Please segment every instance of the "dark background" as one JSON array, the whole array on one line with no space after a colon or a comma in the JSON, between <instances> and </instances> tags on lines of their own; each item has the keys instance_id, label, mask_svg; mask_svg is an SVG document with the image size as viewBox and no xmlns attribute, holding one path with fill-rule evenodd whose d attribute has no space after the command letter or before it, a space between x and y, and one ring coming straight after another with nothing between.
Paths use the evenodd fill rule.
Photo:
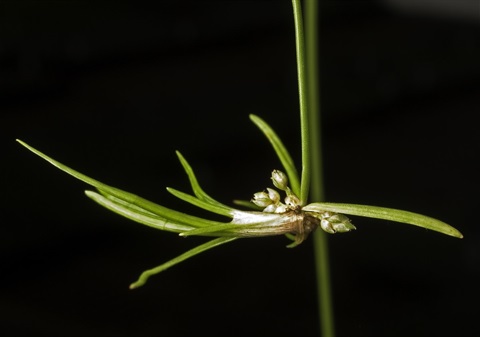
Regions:
<instances>
[{"instance_id":1,"label":"dark background","mask_svg":"<svg viewBox=\"0 0 480 337\"><path fill-rule=\"evenodd\" d=\"M315 278L312 239L294 249L285 249L288 240L283 237L239 240L196 257L152 279L142 288L130 292L127 287L141 273L205 241L202 237L184 239L128 221L97 206L82 194L86 185L61 172L15 143L17 137L64 163L99 180L176 209L196 212L166 192L166 185L189 192L188 180L173 152L178 149L189 160L206 192L224 202L246 198L270 185L270 170L281 167L266 140L247 117L253 112L271 124L300 163L299 121L292 9L289 1L0 1L0 144L1 222L0 335L95 336L318 336ZM344 336L444 336L478 335L480 237L478 209L479 135L477 117L480 106L480 8L477 1L365 1L325 0L321 1L320 54L321 95L326 197L328 201L369 204L410 210L439 218L461 230L465 237L461 240L409 225L352 217L358 231L329 237L330 254L337 334Z\"/></svg>"}]
</instances>

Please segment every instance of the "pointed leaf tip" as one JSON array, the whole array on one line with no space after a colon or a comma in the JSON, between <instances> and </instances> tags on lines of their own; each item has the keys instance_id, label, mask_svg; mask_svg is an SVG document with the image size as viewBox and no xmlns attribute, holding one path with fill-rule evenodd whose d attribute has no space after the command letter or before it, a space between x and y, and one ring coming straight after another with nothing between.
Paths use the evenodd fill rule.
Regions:
<instances>
[{"instance_id":1,"label":"pointed leaf tip","mask_svg":"<svg viewBox=\"0 0 480 337\"><path fill-rule=\"evenodd\" d=\"M303 208L304 211L323 212L327 211L350 215L361 216L370 218L374 218L386 220L418 226L457 238L463 238L463 234L455 228L439 220L420 214L408 211L382 207L365 205L336 203L312 203Z\"/></svg>"}]
</instances>

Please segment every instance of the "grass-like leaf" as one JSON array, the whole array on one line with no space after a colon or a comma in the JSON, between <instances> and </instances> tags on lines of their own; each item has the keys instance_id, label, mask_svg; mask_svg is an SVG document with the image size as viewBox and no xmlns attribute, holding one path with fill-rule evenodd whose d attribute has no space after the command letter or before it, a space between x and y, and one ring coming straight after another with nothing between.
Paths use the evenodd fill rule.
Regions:
<instances>
[{"instance_id":1,"label":"grass-like leaf","mask_svg":"<svg viewBox=\"0 0 480 337\"><path fill-rule=\"evenodd\" d=\"M303 207L303 210L307 212L317 212L319 213L327 211L351 215L387 220L414 225L442 233L451 236L459 238L463 238L463 235L455 228L439 220L420 214L408 211L382 207L374 206L352 204L334 203L313 203Z\"/></svg>"},{"instance_id":2,"label":"grass-like leaf","mask_svg":"<svg viewBox=\"0 0 480 337\"><path fill-rule=\"evenodd\" d=\"M108 198L114 197L117 200L110 200L118 203L123 200L123 205L130 204L136 206L137 212L140 208L143 212L150 212L164 219L174 223L186 225L196 228L205 226L220 225L224 223L209 220L197 217L173 210L147 200L139 196L105 184L99 181L89 177L55 160L20 140L16 140L21 144L31 151L61 170L78 179L98 189L101 194ZM113 205L97 197L95 201L100 203L103 206L108 206L113 208ZM119 213L119 214L133 216L131 213L136 211L131 207L128 212ZM89 195L91 198L93 195Z\"/></svg>"},{"instance_id":3,"label":"grass-like leaf","mask_svg":"<svg viewBox=\"0 0 480 337\"><path fill-rule=\"evenodd\" d=\"M283 166L290 181L290 185L292 190L295 195L300 195L300 182L297 170L295 166L294 162L285 146L273 129L262 119L255 115L252 114L249 116L252 121L264 134L270 142L274 149L280 161Z\"/></svg>"},{"instance_id":4,"label":"grass-like leaf","mask_svg":"<svg viewBox=\"0 0 480 337\"><path fill-rule=\"evenodd\" d=\"M85 193L89 198L111 211L134 221L157 229L179 233L180 233L195 229L195 227L178 223L175 223L152 213L146 212L143 209L139 208L132 204L126 203L122 200L112 196L107 197L93 191L85 191Z\"/></svg>"},{"instance_id":5,"label":"grass-like leaf","mask_svg":"<svg viewBox=\"0 0 480 337\"><path fill-rule=\"evenodd\" d=\"M240 206L256 211L261 211L264 209L261 207L256 205L250 201L246 200L235 199L233 202L234 204Z\"/></svg>"},{"instance_id":6,"label":"grass-like leaf","mask_svg":"<svg viewBox=\"0 0 480 337\"><path fill-rule=\"evenodd\" d=\"M194 191L199 199L173 189L168 189L172 194L183 200L210 211L239 220L240 224L218 222L200 218L172 210L149 201L131 193L112 187L85 175L55 160L20 140L16 140L22 145L37 155L61 170L78 179L96 188L99 192L91 191L84 192L89 198L111 211L134 221L154 228L172 232L181 233L186 237L192 230L198 230L198 234L192 231L192 235L219 236L217 238L190 250L183 254L155 268L145 271L136 282L131 285L131 289L137 288L143 285L149 277L207 250L222 244L230 242L239 237L233 232L227 230L243 230L256 224L243 224L243 218L250 218L248 213L231 208L216 201L205 193L200 187L190 166L182 156L177 152L181 162L188 175Z\"/></svg>"},{"instance_id":7,"label":"grass-like leaf","mask_svg":"<svg viewBox=\"0 0 480 337\"><path fill-rule=\"evenodd\" d=\"M152 269L147 270L142 273L138 280L130 285L130 289L134 289L144 285L148 279L148 278L165 270L175 265L192 257L205 251L218 246L232 241L238 238L234 237L223 237L221 238L217 238L210 241L194 248L161 265L156 267Z\"/></svg>"},{"instance_id":8,"label":"grass-like leaf","mask_svg":"<svg viewBox=\"0 0 480 337\"><path fill-rule=\"evenodd\" d=\"M182 200L198 207L220 215L223 215L231 218L233 217L233 213L231 208L219 207L217 203L213 204L214 203L207 202L185 193L172 188L167 188L167 191L178 198Z\"/></svg>"},{"instance_id":9,"label":"grass-like leaf","mask_svg":"<svg viewBox=\"0 0 480 337\"><path fill-rule=\"evenodd\" d=\"M193 170L187 161L179 151L175 151L188 177L194 193L197 198L206 202L218 208L222 208L228 212L232 208L219 202L213 198L208 195L200 186L196 177Z\"/></svg>"}]
</instances>

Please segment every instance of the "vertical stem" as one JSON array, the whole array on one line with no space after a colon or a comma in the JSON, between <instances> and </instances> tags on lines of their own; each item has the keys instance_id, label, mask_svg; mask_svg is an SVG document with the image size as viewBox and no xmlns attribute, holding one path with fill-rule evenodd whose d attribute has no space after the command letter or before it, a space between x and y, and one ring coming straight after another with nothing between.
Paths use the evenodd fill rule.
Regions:
<instances>
[{"instance_id":1,"label":"vertical stem","mask_svg":"<svg viewBox=\"0 0 480 337\"><path fill-rule=\"evenodd\" d=\"M300 0L292 0L294 16L295 30L296 49L297 63L298 83L300 108L301 130L302 165L301 180L301 187L300 198L304 206L308 199L310 183L310 158L309 137L308 116L307 87L307 83L305 73L305 52L303 26L302 12Z\"/></svg>"},{"instance_id":2,"label":"vertical stem","mask_svg":"<svg viewBox=\"0 0 480 337\"><path fill-rule=\"evenodd\" d=\"M310 127L309 138L309 144L312 150L310 158L311 162L311 177L312 181L311 192L311 197L316 201L322 201L324 200L321 135L321 126L319 96L320 96L318 62L319 58L318 47L318 2L321 0L305 0L306 47L307 91L308 114L309 120L308 126ZM314 233L314 252L316 269L317 285L317 291L320 321L320 329L322 337L333 337L335 334L333 309L331 292L327 234L323 230L319 230Z\"/></svg>"},{"instance_id":3,"label":"vertical stem","mask_svg":"<svg viewBox=\"0 0 480 337\"><path fill-rule=\"evenodd\" d=\"M317 19L318 13L317 0L306 0L307 26L307 55L305 59L305 51L302 14L300 0L292 0L294 14L299 96L300 106L302 155L301 198L303 205L307 202L310 184L310 174L313 173L312 197L317 201L323 201L323 190L320 133L320 121L318 73L318 52ZM333 313L330 282L327 240L326 233L320 230L314 234L314 249L317 279L317 290L321 333L323 337L334 337ZM313 151L309 151L311 146ZM313 166L313 172L310 171Z\"/></svg>"}]
</instances>

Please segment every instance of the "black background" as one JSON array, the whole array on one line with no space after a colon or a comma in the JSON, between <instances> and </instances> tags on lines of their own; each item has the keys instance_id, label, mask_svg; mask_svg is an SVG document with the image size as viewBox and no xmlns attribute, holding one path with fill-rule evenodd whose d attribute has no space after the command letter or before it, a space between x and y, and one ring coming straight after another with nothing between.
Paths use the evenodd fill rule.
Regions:
<instances>
[{"instance_id":1,"label":"black background","mask_svg":"<svg viewBox=\"0 0 480 337\"><path fill-rule=\"evenodd\" d=\"M270 170L281 167L266 140L247 117L253 112L271 124L300 163L298 101L292 12L289 0L270 1L0 1L0 141L1 223L0 334L6 335L93 336L279 336L318 335L315 278L312 239L294 249L285 249L288 240L282 237L239 240L203 254L151 279L144 287L131 292L127 286L141 273L205 241L201 238L180 239L177 235L147 228L102 209L83 195L86 185L61 172L15 143L17 137L64 163L103 182L140 195L164 205L204 216L165 192L166 185L189 192L188 181L173 151L179 149L190 162L206 192L223 202L246 198L270 185ZM357 232L328 236L337 334L348 336L445 336L478 335L479 265L478 171L479 137L477 117L480 106L480 16L477 1L438 1L451 8L409 7L410 1L343 1L321 0L320 67L325 186L327 201L368 204L405 209L433 216L457 227L466 237L461 240L407 225L353 217Z\"/></svg>"}]
</instances>

